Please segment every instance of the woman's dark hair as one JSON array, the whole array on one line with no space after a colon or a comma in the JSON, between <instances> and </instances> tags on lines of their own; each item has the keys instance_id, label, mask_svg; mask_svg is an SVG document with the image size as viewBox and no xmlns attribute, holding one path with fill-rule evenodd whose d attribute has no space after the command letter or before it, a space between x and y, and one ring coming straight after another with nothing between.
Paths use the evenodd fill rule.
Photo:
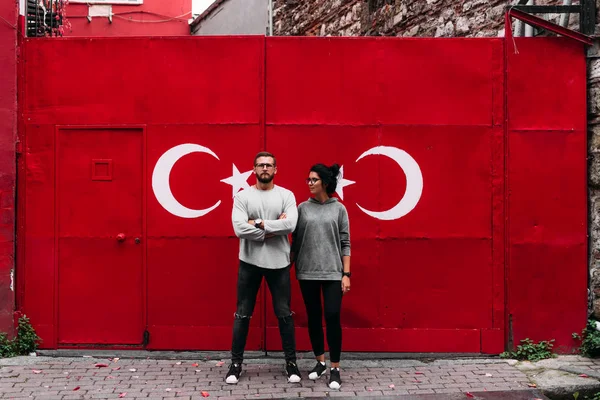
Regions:
<instances>
[{"instance_id":1,"label":"woman's dark hair","mask_svg":"<svg viewBox=\"0 0 600 400\"><path fill-rule=\"evenodd\" d=\"M330 196L336 191L338 174L339 174L340 168L339 164L334 164L329 167L323 164L319 163L312 166L310 171L318 174L327 193Z\"/></svg>"}]
</instances>

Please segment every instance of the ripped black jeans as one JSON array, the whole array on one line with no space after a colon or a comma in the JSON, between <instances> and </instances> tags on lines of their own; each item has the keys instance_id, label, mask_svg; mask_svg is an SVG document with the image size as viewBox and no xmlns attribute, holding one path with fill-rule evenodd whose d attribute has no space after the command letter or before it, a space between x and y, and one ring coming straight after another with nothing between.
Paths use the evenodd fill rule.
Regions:
<instances>
[{"instance_id":1,"label":"ripped black jeans","mask_svg":"<svg viewBox=\"0 0 600 400\"><path fill-rule=\"evenodd\" d=\"M296 351L294 325L290 305L291 299L290 266L280 269L270 269L262 268L240 261L237 285L237 307L233 324L232 363L242 363L250 322L254 309L257 295L264 276L271 293L274 311L278 319L280 333L286 362L296 362Z\"/></svg>"}]
</instances>

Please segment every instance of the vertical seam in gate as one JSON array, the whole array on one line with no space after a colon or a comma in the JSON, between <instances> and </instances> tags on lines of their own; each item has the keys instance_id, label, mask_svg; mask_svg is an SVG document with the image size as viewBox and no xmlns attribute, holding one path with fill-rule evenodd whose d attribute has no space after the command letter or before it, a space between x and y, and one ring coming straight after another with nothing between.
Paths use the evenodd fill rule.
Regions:
<instances>
[{"instance_id":1,"label":"vertical seam in gate","mask_svg":"<svg viewBox=\"0 0 600 400\"><path fill-rule=\"evenodd\" d=\"M504 278L504 300L505 310L504 331L505 349L511 345L510 341L512 336L512 324L509 324L510 317L509 285L508 285L510 270L510 251L509 246L510 242L509 237L510 233L509 228L509 129L508 86L509 82L508 65L508 46L506 42L507 32L505 32L503 43L504 65L504 138L503 142L504 146L504 158L503 162L504 170L504 191L503 195L504 199ZM505 29L512 29L510 24L507 24ZM509 33L512 38L512 32Z\"/></svg>"},{"instance_id":2,"label":"vertical seam in gate","mask_svg":"<svg viewBox=\"0 0 600 400\"><path fill-rule=\"evenodd\" d=\"M54 313L53 317L54 327L54 347L58 349L59 337L59 307L58 296L59 274L59 267L58 263L59 259L59 220L58 216L59 206L58 183L58 177L59 171L58 164L59 142L58 138L60 130L59 126L55 124L54 129L54 177L54 215L53 219L54 227L54 284L53 293Z\"/></svg>"},{"instance_id":3,"label":"vertical seam in gate","mask_svg":"<svg viewBox=\"0 0 600 400\"><path fill-rule=\"evenodd\" d=\"M145 331L148 331L148 284L147 261L147 207L148 203L147 188L147 126L143 124L142 129L142 209L142 230L141 234L142 242L142 295L142 323L144 330L142 333L142 344L145 344ZM145 347L148 346L147 342Z\"/></svg>"},{"instance_id":4,"label":"vertical seam in gate","mask_svg":"<svg viewBox=\"0 0 600 400\"><path fill-rule=\"evenodd\" d=\"M267 80L267 39L264 35L262 39L263 44L261 57L263 62L258 64L262 66L260 77L260 95L261 97L260 102L262 109L260 115L260 125L262 137L262 148L267 150L266 116L267 104L266 106L267 98L266 94ZM262 336L260 342L265 356L268 356L267 347L267 333L266 294L264 280L261 284L262 326Z\"/></svg>"}]
</instances>

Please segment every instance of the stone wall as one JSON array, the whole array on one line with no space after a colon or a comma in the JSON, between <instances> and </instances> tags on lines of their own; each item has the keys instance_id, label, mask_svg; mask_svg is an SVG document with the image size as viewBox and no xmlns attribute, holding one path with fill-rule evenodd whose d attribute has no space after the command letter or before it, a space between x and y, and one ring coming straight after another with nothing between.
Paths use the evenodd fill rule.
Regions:
<instances>
[{"instance_id":1,"label":"stone wall","mask_svg":"<svg viewBox=\"0 0 600 400\"><path fill-rule=\"evenodd\" d=\"M274 0L274 35L346 36L463 37L491 37L503 35L504 19L504 10L510 2L505 0ZM562 0L538 0L535 4L562 4ZM578 26L578 15L572 15L570 21L572 25ZM549 15L548 18L557 21L558 15Z\"/></svg>"},{"instance_id":2,"label":"stone wall","mask_svg":"<svg viewBox=\"0 0 600 400\"><path fill-rule=\"evenodd\" d=\"M589 193L589 241L590 259L589 257L591 299L593 316L600 320L600 47L597 45L588 51L588 160L589 166L588 171ZM598 33L598 24L596 31Z\"/></svg>"},{"instance_id":3,"label":"stone wall","mask_svg":"<svg viewBox=\"0 0 600 400\"><path fill-rule=\"evenodd\" d=\"M456 37L491 37L504 35L504 10L512 1L490 0L274 0L274 35L349 36ZM589 172L589 228L590 307L590 312L600 320L600 45L588 50L588 70ZM569 27L578 30L579 22L579 15L571 15ZM562 0L537 0L536 5L553 4L563 4ZM557 23L559 16L551 14L545 17ZM600 0L597 0L596 8L600 12ZM596 34L600 33L600 25L597 25Z\"/></svg>"}]
</instances>

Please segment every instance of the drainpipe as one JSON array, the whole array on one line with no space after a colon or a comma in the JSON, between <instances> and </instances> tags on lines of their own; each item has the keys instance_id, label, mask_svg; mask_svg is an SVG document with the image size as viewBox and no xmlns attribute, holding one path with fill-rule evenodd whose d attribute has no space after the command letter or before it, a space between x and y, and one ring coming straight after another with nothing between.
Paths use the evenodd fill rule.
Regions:
<instances>
[{"instance_id":1,"label":"drainpipe","mask_svg":"<svg viewBox=\"0 0 600 400\"><path fill-rule=\"evenodd\" d=\"M522 37L524 34L524 24L521 20L517 19L515 22L514 27L514 31L513 36L516 37ZM519 0L516 0L512 3L517 5Z\"/></svg>"},{"instance_id":2,"label":"drainpipe","mask_svg":"<svg viewBox=\"0 0 600 400\"><path fill-rule=\"evenodd\" d=\"M267 35L269 36L273 36L273 0L268 0L268 22Z\"/></svg>"},{"instance_id":3,"label":"drainpipe","mask_svg":"<svg viewBox=\"0 0 600 400\"><path fill-rule=\"evenodd\" d=\"M526 24L525 27L525 37L533 37L534 35L534 27ZM529 0L527 3L527 5L535 5L535 0Z\"/></svg>"},{"instance_id":4,"label":"drainpipe","mask_svg":"<svg viewBox=\"0 0 600 400\"><path fill-rule=\"evenodd\" d=\"M563 13L565 14L561 14L560 19L559 25L565 27L567 27L569 23L570 14L568 13ZM572 5L572 0L563 0L563 5L568 6Z\"/></svg>"}]
</instances>

